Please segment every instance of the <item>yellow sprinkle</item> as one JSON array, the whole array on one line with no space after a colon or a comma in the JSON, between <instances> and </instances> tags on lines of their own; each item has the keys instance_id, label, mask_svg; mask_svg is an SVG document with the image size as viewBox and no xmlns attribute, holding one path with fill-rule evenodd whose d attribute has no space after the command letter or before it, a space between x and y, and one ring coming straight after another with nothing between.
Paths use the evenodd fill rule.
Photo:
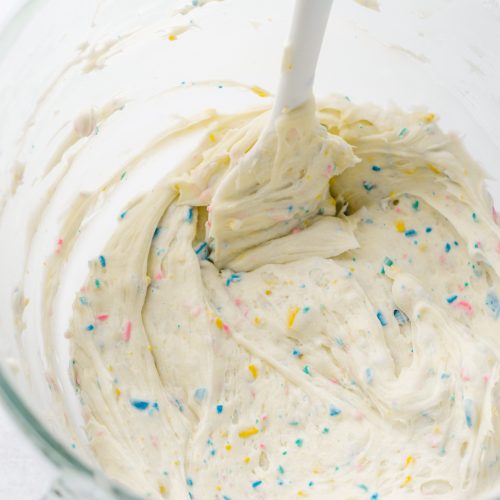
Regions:
<instances>
[{"instance_id":1,"label":"yellow sprinkle","mask_svg":"<svg viewBox=\"0 0 500 500\"><path fill-rule=\"evenodd\" d=\"M146 286L149 286L150 285L152 280L150 279L152 278L148 275L147 274L145 278L146 282Z\"/></svg>"},{"instance_id":2,"label":"yellow sprinkle","mask_svg":"<svg viewBox=\"0 0 500 500\"><path fill-rule=\"evenodd\" d=\"M405 468L409 466L412 463L414 463L414 458L410 455L409 455L406 460L405 464Z\"/></svg>"},{"instance_id":3,"label":"yellow sprinkle","mask_svg":"<svg viewBox=\"0 0 500 500\"><path fill-rule=\"evenodd\" d=\"M419 247L419 250L422 252L426 252L428 248L429 247L425 244L421 244Z\"/></svg>"},{"instance_id":4,"label":"yellow sprinkle","mask_svg":"<svg viewBox=\"0 0 500 500\"><path fill-rule=\"evenodd\" d=\"M406 229L405 224L402 220L397 220L395 223L396 230L401 233L405 232Z\"/></svg>"},{"instance_id":5,"label":"yellow sprinkle","mask_svg":"<svg viewBox=\"0 0 500 500\"><path fill-rule=\"evenodd\" d=\"M272 291L268 289L266 291L265 289L265 294L268 296L272 294Z\"/></svg>"},{"instance_id":6,"label":"yellow sprinkle","mask_svg":"<svg viewBox=\"0 0 500 500\"><path fill-rule=\"evenodd\" d=\"M121 394L121 390L119 388L115 388L115 393L118 398Z\"/></svg>"},{"instance_id":7,"label":"yellow sprinkle","mask_svg":"<svg viewBox=\"0 0 500 500\"><path fill-rule=\"evenodd\" d=\"M174 463L174 465L178 466L179 464L180 466L180 461L179 460L175 460Z\"/></svg>"},{"instance_id":8,"label":"yellow sprinkle","mask_svg":"<svg viewBox=\"0 0 500 500\"><path fill-rule=\"evenodd\" d=\"M173 34L172 34L168 36L168 38L170 41L174 41L177 40L177 36Z\"/></svg>"},{"instance_id":9,"label":"yellow sprinkle","mask_svg":"<svg viewBox=\"0 0 500 500\"><path fill-rule=\"evenodd\" d=\"M351 273L355 272L355 268L354 267L351 267L349 268L350 272L353 272Z\"/></svg>"},{"instance_id":10,"label":"yellow sprinkle","mask_svg":"<svg viewBox=\"0 0 500 500\"><path fill-rule=\"evenodd\" d=\"M258 375L258 371L257 367L253 364L250 364L248 367L248 369L250 372L254 380L255 379L256 379Z\"/></svg>"},{"instance_id":11,"label":"yellow sprinkle","mask_svg":"<svg viewBox=\"0 0 500 500\"><path fill-rule=\"evenodd\" d=\"M312 469L312 473L314 474L318 474L322 471L317 467L316 467Z\"/></svg>"},{"instance_id":12,"label":"yellow sprinkle","mask_svg":"<svg viewBox=\"0 0 500 500\"><path fill-rule=\"evenodd\" d=\"M245 439L252 436L253 435L257 434L259 431L256 427L250 427L248 428L243 430L239 432L239 437Z\"/></svg>"},{"instance_id":13,"label":"yellow sprinkle","mask_svg":"<svg viewBox=\"0 0 500 500\"><path fill-rule=\"evenodd\" d=\"M166 487L162 484L159 485L159 490L160 494L165 494L167 491Z\"/></svg>"},{"instance_id":14,"label":"yellow sprinkle","mask_svg":"<svg viewBox=\"0 0 500 500\"><path fill-rule=\"evenodd\" d=\"M425 115L424 120L425 122L430 123L434 121L435 119L435 114L433 113L429 113Z\"/></svg>"},{"instance_id":15,"label":"yellow sprinkle","mask_svg":"<svg viewBox=\"0 0 500 500\"><path fill-rule=\"evenodd\" d=\"M222 489L223 488L219 485L217 485L216 488L217 491L221 491Z\"/></svg>"},{"instance_id":16,"label":"yellow sprinkle","mask_svg":"<svg viewBox=\"0 0 500 500\"><path fill-rule=\"evenodd\" d=\"M210 133L209 136L208 135L210 141L212 142L216 142L216 138L214 134L212 133Z\"/></svg>"},{"instance_id":17,"label":"yellow sprinkle","mask_svg":"<svg viewBox=\"0 0 500 500\"><path fill-rule=\"evenodd\" d=\"M226 450L229 451L232 449L232 445L228 444L226 444L225 447Z\"/></svg>"},{"instance_id":18,"label":"yellow sprinkle","mask_svg":"<svg viewBox=\"0 0 500 500\"><path fill-rule=\"evenodd\" d=\"M303 490L299 490L297 493L297 496L303 497L307 496L305 492Z\"/></svg>"},{"instance_id":19,"label":"yellow sprinkle","mask_svg":"<svg viewBox=\"0 0 500 500\"><path fill-rule=\"evenodd\" d=\"M437 168L433 165L432 164L428 164L428 168L434 173L437 174L441 174L442 172Z\"/></svg>"},{"instance_id":20,"label":"yellow sprinkle","mask_svg":"<svg viewBox=\"0 0 500 500\"><path fill-rule=\"evenodd\" d=\"M407 475L402 484L402 486L406 486L407 485L411 482L412 478L412 476L411 475Z\"/></svg>"},{"instance_id":21,"label":"yellow sprinkle","mask_svg":"<svg viewBox=\"0 0 500 500\"><path fill-rule=\"evenodd\" d=\"M258 86L252 86L250 90L260 97L268 97L270 93L260 87Z\"/></svg>"},{"instance_id":22,"label":"yellow sprinkle","mask_svg":"<svg viewBox=\"0 0 500 500\"><path fill-rule=\"evenodd\" d=\"M404 171L402 172L408 175L412 175L416 173L417 169L416 167L412 168L409 168L401 170Z\"/></svg>"},{"instance_id":23,"label":"yellow sprinkle","mask_svg":"<svg viewBox=\"0 0 500 500\"><path fill-rule=\"evenodd\" d=\"M397 195L398 194L394 191L392 191L389 193L389 197L392 199L394 199Z\"/></svg>"},{"instance_id":24,"label":"yellow sprinkle","mask_svg":"<svg viewBox=\"0 0 500 500\"><path fill-rule=\"evenodd\" d=\"M113 368L110 364L107 369L108 369L109 372L112 372L113 370Z\"/></svg>"},{"instance_id":25,"label":"yellow sprinkle","mask_svg":"<svg viewBox=\"0 0 500 500\"><path fill-rule=\"evenodd\" d=\"M256 324L257 326L261 324L262 322L261 318L258 316L257 315L254 319L255 326Z\"/></svg>"},{"instance_id":26,"label":"yellow sprinkle","mask_svg":"<svg viewBox=\"0 0 500 500\"><path fill-rule=\"evenodd\" d=\"M148 344L147 348L149 352L152 352L153 350L153 346L152 348L151 344Z\"/></svg>"},{"instance_id":27,"label":"yellow sprinkle","mask_svg":"<svg viewBox=\"0 0 500 500\"><path fill-rule=\"evenodd\" d=\"M440 426L435 426L433 430L433 432L437 434L440 433L441 433L441 429Z\"/></svg>"},{"instance_id":28,"label":"yellow sprinkle","mask_svg":"<svg viewBox=\"0 0 500 500\"><path fill-rule=\"evenodd\" d=\"M215 326L219 329L223 329L224 324L222 320L218 317L215 320Z\"/></svg>"},{"instance_id":29,"label":"yellow sprinkle","mask_svg":"<svg viewBox=\"0 0 500 500\"><path fill-rule=\"evenodd\" d=\"M290 329L292 328L295 321L297 315L299 311L299 309L296 305L295 307L290 308L288 312L288 316L287 323L288 329Z\"/></svg>"},{"instance_id":30,"label":"yellow sprinkle","mask_svg":"<svg viewBox=\"0 0 500 500\"><path fill-rule=\"evenodd\" d=\"M246 456L243 460L245 464L246 464L250 463L250 459L251 461L250 457Z\"/></svg>"}]
</instances>

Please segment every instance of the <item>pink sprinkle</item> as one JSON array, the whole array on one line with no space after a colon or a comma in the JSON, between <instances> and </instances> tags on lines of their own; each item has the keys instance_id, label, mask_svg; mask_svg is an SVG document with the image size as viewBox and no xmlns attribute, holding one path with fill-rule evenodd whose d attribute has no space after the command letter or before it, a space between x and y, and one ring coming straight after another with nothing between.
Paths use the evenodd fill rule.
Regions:
<instances>
[{"instance_id":1,"label":"pink sprinkle","mask_svg":"<svg viewBox=\"0 0 500 500\"><path fill-rule=\"evenodd\" d=\"M96 316L96 319L102 321L104 321L108 319L109 317L109 315L107 314L100 314Z\"/></svg>"},{"instance_id":2,"label":"pink sprinkle","mask_svg":"<svg viewBox=\"0 0 500 500\"><path fill-rule=\"evenodd\" d=\"M472 315L473 311L473 307L472 306L469 302L465 301L460 301L458 302L457 302L456 306L464 311L469 315Z\"/></svg>"},{"instance_id":3,"label":"pink sprinkle","mask_svg":"<svg viewBox=\"0 0 500 500\"><path fill-rule=\"evenodd\" d=\"M433 439L431 442L431 446L432 448L436 448L438 446L439 442L437 439Z\"/></svg>"},{"instance_id":4,"label":"pink sprinkle","mask_svg":"<svg viewBox=\"0 0 500 500\"><path fill-rule=\"evenodd\" d=\"M131 335L132 326L130 321L128 321L126 325L125 329L123 333L123 339L125 342L129 342Z\"/></svg>"},{"instance_id":5,"label":"pink sprinkle","mask_svg":"<svg viewBox=\"0 0 500 500\"><path fill-rule=\"evenodd\" d=\"M395 207L395 212L400 213L401 213L401 208L399 207Z\"/></svg>"},{"instance_id":6,"label":"pink sprinkle","mask_svg":"<svg viewBox=\"0 0 500 500\"><path fill-rule=\"evenodd\" d=\"M496 252L500 254L500 241L497 243Z\"/></svg>"},{"instance_id":7,"label":"pink sprinkle","mask_svg":"<svg viewBox=\"0 0 500 500\"><path fill-rule=\"evenodd\" d=\"M339 382L336 378L331 378L330 380L333 384L337 384L338 386Z\"/></svg>"},{"instance_id":8,"label":"pink sprinkle","mask_svg":"<svg viewBox=\"0 0 500 500\"><path fill-rule=\"evenodd\" d=\"M444 254L441 254L439 257L439 261L442 265L443 264L446 262L446 258Z\"/></svg>"},{"instance_id":9,"label":"pink sprinkle","mask_svg":"<svg viewBox=\"0 0 500 500\"><path fill-rule=\"evenodd\" d=\"M477 248L481 248L481 243L482 242L478 241L476 243Z\"/></svg>"},{"instance_id":10,"label":"pink sprinkle","mask_svg":"<svg viewBox=\"0 0 500 500\"><path fill-rule=\"evenodd\" d=\"M333 165L329 164L327 167L327 173L329 174L333 172Z\"/></svg>"},{"instance_id":11,"label":"pink sprinkle","mask_svg":"<svg viewBox=\"0 0 500 500\"><path fill-rule=\"evenodd\" d=\"M263 415L261 418L261 420L265 421L266 419L267 421L268 416L267 415Z\"/></svg>"},{"instance_id":12,"label":"pink sprinkle","mask_svg":"<svg viewBox=\"0 0 500 500\"><path fill-rule=\"evenodd\" d=\"M206 224L207 228L211 228L212 224L211 221L207 221Z\"/></svg>"},{"instance_id":13,"label":"pink sprinkle","mask_svg":"<svg viewBox=\"0 0 500 500\"><path fill-rule=\"evenodd\" d=\"M482 376L484 382L487 383L488 383L489 379L490 381L490 376L489 374L485 374L484 376L483 374L483 378Z\"/></svg>"},{"instance_id":14,"label":"pink sprinkle","mask_svg":"<svg viewBox=\"0 0 500 500\"><path fill-rule=\"evenodd\" d=\"M207 212L211 213L210 212L212 211L212 206L210 205L209 204L206 208Z\"/></svg>"},{"instance_id":15,"label":"pink sprinkle","mask_svg":"<svg viewBox=\"0 0 500 500\"><path fill-rule=\"evenodd\" d=\"M498 224L498 214L494 206L492 208L492 217L495 224Z\"/></svg>"},{"instance_id":16,"label":"pink sprinkle","mask_svg":"<svg viewBox=\"0 0 500 500\"><path fill-rule=\"evenodd\" d=\"M461 377L463 381L470 381L471 379L470 375L469 375L465 369L466 368L462 368L461 373Z\"/></svg>"},{"instance_id":17,"label":"pink sprinkle","mask_svg":"<svg viewBox=\"0 0 500 500\"><path fill-rule=\"evenodd\" d=\"M200 314L201 310L201 307L199 306L194 306L193 308L192 306L190 313L192 317L196 317Z\"/></svg>"},{"instance_id":18,"label":"pink sprinkle","mask_svg":"<svg viewBox=\"0 0 500 500\"><path fill-rule=\"evenodd\" d=\"M234 302L236 306L240 306L242 302L240 298L235 298Z\"/></svg>"},{"instance_id":19,"label":"pink sprinkle","mask_svg":"<svg viewBox=\"0 0 500 500\"><path fill-rule=\"evenodd\" d=\"M224 332L229 333L230 330L228 325L226 324L224 324L223 327Z\"/></svg>"},{"instance_id":20,"label":"pink sprinkle","mask_svg":"<svg viewBox=\"0 0 500 500\"><path fill-rule=\"evenodd\" d=\"M357 471L362 471L364 469L365 465L366 464L361 463L357 463L355 467Z\"/></svg>"},{"instance_id":21,"label":"pink sprinkle","mask_svg":"<svg viewBox=\"0 0 500 500\"><path fill-rule=\"evenodd\" d=\"M154 278L156 281L160 281L160 280L164 279L164 275L162 271L159 271L154 277Z\"/></svg>"},{"instance_id":22,"label":"pink sprinkle","mask_svg":"<svg viewBox=\"0 0 500 500\"><path fill-rule=\"evenodd\" d=\"M266 447L264 443L260 443L259 446L261 449L265 449Z\"/></svg>"},{"instance_id":23,"label":"pink sprinkle","mask_svg":"<svg viewBox=\"0 0 500 500\"><path fill-rule=\"evenodd\" d=\"M64 242L63 239L59 238L57 241L56 253L59 254L61 250L62 246Z\"/></svg>"},{"instance_id":24,"label":"pink sprinkle","mask_svg":"<svg viewBox=\"0 0 500 500\"><path fill-rule=\"evenodd\" d=\"M299 228L295 228L291 231L293 235L294 234L297 234L301 232L302 230Z\"/></svg>"}]
</instances>

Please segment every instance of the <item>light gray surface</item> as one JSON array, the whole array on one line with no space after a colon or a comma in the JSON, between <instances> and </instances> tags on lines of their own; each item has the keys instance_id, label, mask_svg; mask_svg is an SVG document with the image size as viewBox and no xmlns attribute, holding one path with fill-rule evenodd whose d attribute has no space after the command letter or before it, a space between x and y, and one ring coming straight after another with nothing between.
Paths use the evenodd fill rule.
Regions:
<instances>
[{"instance_id":1,"label":"light gray surface","mask_svg":"<svg viewBox=\"0 0 500 500\"><path fill-rule=\"evenodd\" d=\"M3 406L0 404L0 499L31 500L39 500L48 489L50 484L56 475L56 470L34 447L21 432Z\"/></svg>"}]
</instances>

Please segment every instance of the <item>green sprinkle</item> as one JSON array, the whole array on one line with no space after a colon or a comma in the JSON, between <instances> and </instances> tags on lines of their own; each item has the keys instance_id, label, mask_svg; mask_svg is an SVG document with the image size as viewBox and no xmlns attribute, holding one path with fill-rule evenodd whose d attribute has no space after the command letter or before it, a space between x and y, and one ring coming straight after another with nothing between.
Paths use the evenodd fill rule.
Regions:
<instances>
[{"instance_id":1,"label":"green sprinkle","mask_svg":"<svg viewBox=\"0 0 500 500\"><path fill-rule=\"evenodd\" d=\"M285 469L280 465L279 464L278 469L279 474L283 474L285 473Z\"/></svg>"},{"instance_id":2,"label":"green sprinkle","mask_svg":"<svg viewBox=\"0 0 500 500\"><path fill-rule=\"evenodd\" d=\"M101 283L99 279L95 279L95 286L98 290L100 288L101 284Z\"/></svg>"},{"instance_id":3,"label":"green sprinkle","mask_svg":"<svg viewBox=\"0 0 500 500\"><path fill-rule=\"evenodd\" d=\"M416 212L419 208L419 200L415 200L412 205L412 207Z\"/></svg>"},{"instance_id":4,"label":"green sprinkle","mask_svg":"<svg viewBox=\"0 0 500 500\"><path fill-rule=\"evenodd\" d=\"M296 446L300 448L301 447L303 446L303 439L299 438L295 440L295 442Z\"/></svg>"},{"instance_id":5,"label":"green sprinkle","mask_svg":"<svg viewBox=\"0 0 500 500\"><path fill-rule=\"evenodd\" d=\"M123 180L125 177L127 173L125 170L121 175L120 178L120 180Z\"/></svg>"},{"instance_id":6,"label":"green sprinkle","mask_svg":"<svg viewBox=\"0 0 500 500\"><path fill-rule=\"evenodd\" d=\"M307 366L304 366L303 371L305 374L310 375L311 375L310 369L309 366L305 365Z\"/></svg>"},{"instance_id":7,"label":"green sprinkle","mask_svg":"<svg viewBox=\"0 0 500 500\"><path fill-rule=\"evenodd\" d=\"M408 128L404 127L403 130L402 128L399 134L400 139L401 138L407 135L409 131Z\"/></svg>"}]
</instances>

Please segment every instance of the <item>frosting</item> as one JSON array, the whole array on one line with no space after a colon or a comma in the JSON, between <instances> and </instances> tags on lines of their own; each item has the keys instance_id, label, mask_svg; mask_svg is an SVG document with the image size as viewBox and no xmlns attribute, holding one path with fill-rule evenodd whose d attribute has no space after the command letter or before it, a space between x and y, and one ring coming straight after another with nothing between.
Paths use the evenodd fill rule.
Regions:
<instances>
[{"instance_id":1,"label":"frosting","mask_svg":"<svg viewBox=\"0 0 500 500\"><path fill-rule=\"evenodd\" d=\"M291 498L295 496L353 498L468 498L488 488L499 474L500 284L500 232L490 200L482 188L483 174L462 147L458 138L441 132L432 114L356 105L343 98L331 98L315 106L311 103L280 118L275 129L264 133L267 110L224 116L211 114L183 127L176 140L193 127L207 131L199 146L175 172L156 179L151 189L121 211L108 239L90 263L87 279L76 299L68 333L72 348L72 377L82 405L87 436L97 460L109 475L149 498ZM77 117L76 133L87 136L95 111ZM107 190L117 189L121 181L118 176L108 183Z\"/></svg>"}]
</instances>

